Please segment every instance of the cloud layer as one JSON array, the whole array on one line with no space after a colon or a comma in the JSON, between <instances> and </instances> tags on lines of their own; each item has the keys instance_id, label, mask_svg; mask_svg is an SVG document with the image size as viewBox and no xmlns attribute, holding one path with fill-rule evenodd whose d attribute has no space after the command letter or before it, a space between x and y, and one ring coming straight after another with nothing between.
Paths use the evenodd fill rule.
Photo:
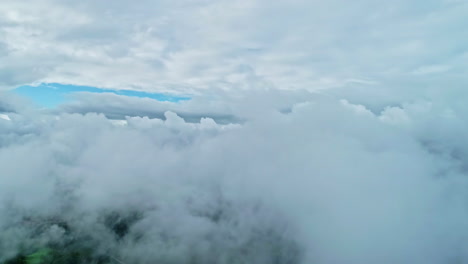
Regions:
<instances>
[{"instance_id":1,"label":"cloud layer","mask_svg":"<svg viewBox=\"0 0 468 264\"><path fill-rule=\"evenodd\" d=\"M1 228L0 249L5 257L15 252L27 236L31 238L31 228L24 224L24 219L58 217L83 234L100 250L129 263L152 263L156 260L166 263L238 263L402 263L463 263L468 261L467 239L466 174L466 110L440 101L411 101L389 106L376 113L362 104L323 95L315 95L304 101L289 98L293 103L288 111L283 111L273 104L274 98L268 99L269 103L256 109L261 115L244 113L243 124L219 125L209 118L190 124L172 112L166 112L164 118L127 117L124 122L116 122L97 114L44 113L21 111L11 115L9 120L1 119L0 158ZM125 216L135 211L141 215L123 239L116 239L104 225L107 213L118 212ZM49 230L28 242L41 244L60 239L60 231Z\"/></svg>"},{"instance_id":2,"label":"cloud layer","mask_svg":"<svg viewBox=\"0 0 468 264\"><path fill-rule=\"evenodd\" d=\"M25 99L10 93L0 93L0 262L22 251L31 251L45 245L76 246L81 243L93 248L97 255L127 263L222 263L355 264L371 263L446 264L468 263L467 153L468 108L466 104L466 41L463 37L468 4L458 0L394 1L386 3L372 1L238 0L127 1L92 1L44 0L24 1L2 0L0 6L0 90L38 83L57 83L161 93L190 94L191 100L179 102L159 102L146 98L132 98L116 94L80 92L71 95L73 99L53 109L34 109Z\"/></svg>"},{"instance_id":3,"label":"cloud layer","mask_svg":"<svg viewBox=\"0 0 468 264\"><path fill-rule=\"evenodd\" d=\"M282 0L273 2L264 0L220 1L189 0L179 1L141 1L137 4L126 0L114 1L112 5L97 1L67 1L39 0L24 2L5 0L0 5L0 57L2 62L0 84L4 87L11 88L34 82L55 82L121 89L135 89L153 92L185 92L194 93L213 88L230 90L275 88L316 90L333 87L367 86L375 88L399 85L411 80L413 86L444 85L448 79L453 84L466 80L466 40L461 37L466 28L465 17L468 6L464 1L434 0L426 1L394 1L386 3L364 0L351 3L341 0L326 1Z\"/></svg>"}]
</instances>

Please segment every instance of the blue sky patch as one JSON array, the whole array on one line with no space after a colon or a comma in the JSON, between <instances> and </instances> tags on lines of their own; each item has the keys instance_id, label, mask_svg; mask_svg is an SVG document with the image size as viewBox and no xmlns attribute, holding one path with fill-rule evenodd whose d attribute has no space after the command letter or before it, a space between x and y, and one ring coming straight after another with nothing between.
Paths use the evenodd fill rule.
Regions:
<instances>
[{"instance_id":1,"label":"blue sky patch","mask_svg":"<svg viewBox=\"0 0 468 264\"><path fill-rule=\"evenodd\" d=\"M27 85L18 87L13 91L16 93L29 98L42 107L52 108L67 101L68 99L67 95L78 92L103 93L112 93L124 96L144 98L148 98L160 101L176 102L184 100L188 100L191 98L157 93L151 93L139 91L125 90L119 90L105 89L94 87L73 85L54 83L43 83L35 86Z\"/></svg>"}]
</instances>

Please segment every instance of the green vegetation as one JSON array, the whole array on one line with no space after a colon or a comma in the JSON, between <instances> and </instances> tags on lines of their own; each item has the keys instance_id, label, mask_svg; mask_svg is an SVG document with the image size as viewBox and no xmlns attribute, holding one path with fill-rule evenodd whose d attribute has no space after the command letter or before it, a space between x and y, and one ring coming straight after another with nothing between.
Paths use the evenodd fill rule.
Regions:
<instances>
[{"instance_id":1,"label":"green vegetation","mask_svg":"<svg viewBox=\"0 0 468 264\"><path fill-rule=\"evenodd\" d=\"M19 228L26 231L25 235L19 238L18 243L14 244L15 251L11 251L0 260L0 264L113 264L150 263L173 264L180 263L203 264L208 263L241 264L253 263L264 264L296 264L301 262L302 251L297 242L289 238L286 231L281 224L274 223L249 225L248 229L239 225L231 203L221 201L214 206L191 211L192 216L204 220L206 225L212 227L200 236L187 239L170 225L160 227L156 224L151 232L146 233L145 216L142 212L107 210L93 217L91 221L83 223L72 218L67 218L63 216L33 216L21 217L18 222Z\"/></svg>"},{"instance_id":2,"label":"green vegetation","mask_svg":"<svg viewBox=\"0 0 468 264\"><path fill-rule=\"evenodd\" d=\"M48 230L53 227L61 229L64 233L59 241L50 241L45 245L38 243L37 246L31 246L21 249L17 255L1 263L0 264L103 264L114 263L109 255L101 254L96 252L96 241L79 231L72 228L64 220L55 218L25 217L22 222L23 227L29 230L31 235L31 240L40 237ZM114 212L105 215L103 220L103 226L118 240L126 236L130 229L130 226L138 220L140 216L137 214L124 215Z\"/></svg>"},{"instance_id":3,"label":"green vegetation","mask_svg":"<svg viewBox=\"0 0 468 264\"><path fill-rule=\"evenodd\" d=\"M21 254L3 263L8 264L79 264L90 263L101 264L110 263L109 257L101 256L92 256L92 250L88 249L75 250L65 249L58 249L42 248L33 253L28 255L23 255Z\"/></svg>"}]
</instances>

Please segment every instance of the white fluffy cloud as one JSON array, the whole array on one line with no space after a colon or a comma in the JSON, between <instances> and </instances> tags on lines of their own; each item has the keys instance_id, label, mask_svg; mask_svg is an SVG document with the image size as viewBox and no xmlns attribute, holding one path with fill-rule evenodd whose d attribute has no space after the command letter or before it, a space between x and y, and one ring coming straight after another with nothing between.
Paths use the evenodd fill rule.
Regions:
<instances>
[{"instance_id":1,"label":"white fluffy cloud","mask_svg":"<svg viewBox=\"0 0 468 264\"><path fill-rule=\"evenodd\" d=\"M195 93L207 88L238 89L262 89L274 87L281 89L303 89L314 90L332 87L369 86L373 88L390 86L411 80L413 86L422 87L427 85L427 77L439 85L448 80L466 80L466 40L461 36L466 27L465 16L468 6L464 1L393 1L386 3L364 0L351 3L342 0L324 1L267 1L263 0L215 1L133 1L121 0L110 3L99 1L59 1L49 0L15 1L6 0L0 3L0 44L1 68L0 82L2 86L11 88L21 84L41 81L93 85L91 86Z\"/></svg>"},{"instance_id":2,"label":"white fluffy cloud","mask_svg":"<svg viewBox=\"0 0 468 264\"><path fill-rule=\"evenodd\" d=\"M317 94L305 102L295 104L287 111L280 111L271 103L256 108L263 116L250 115L242 125L219 125L209 119L189 124L172 112L165 113L165 120L130 116L122 125L97 114L46 114L19 111L8 120L0 119L0 187L2 210L0 249L13 254L16 245L31 235L20 219L31 217L57 216L66 220L71 228L87 235L96 248L128 263L152 263L156 260L166 263L186 263L190 259L196 263L236 263L240 261L248 263L362 263L463 263L468 259L466 189L468 183L466 161L468 143L465 139L467 109L441 101L403 102L399 105L390 105L378 114L362 105ZM116 240L103 225L102 214L111 211L127 212L140 211L143 215L131 228L124 240ZM53 230L27 241L39 243L54 241L57 232Z\"/></svg>"}]
</instances>

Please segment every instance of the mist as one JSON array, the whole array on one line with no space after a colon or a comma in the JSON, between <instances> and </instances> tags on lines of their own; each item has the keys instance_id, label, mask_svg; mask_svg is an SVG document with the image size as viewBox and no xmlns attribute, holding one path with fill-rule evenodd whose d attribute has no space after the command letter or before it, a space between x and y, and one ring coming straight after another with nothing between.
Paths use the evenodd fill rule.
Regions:
<instances>
[{"instance_id":1,"label":"mist","mask_svg":"<svg viewBox=\"0 0 468 264\"><path fill-rule=\"evenodd\" d=\"M209 117L202 118L197 122L187 122L171 110L164 113L164 118L129 116L119 121L98 112L80 113L36 111L19 111L0 121L0 228L0 260L6 260L24 249L72 240L92 246L98 253L128 263L467 263L467 177L464 109L456 108L442 102L421 101L401 102L400 106L389 106L377 113L343 98L314 94L306 102L293 96L289 111L282 111L274 98L268 98L249 115L246 111L233 109L232 113L243 113L244 123L219 124ZM254 109L245 99L242 108Z\"/></svg>"}]
</instances>

